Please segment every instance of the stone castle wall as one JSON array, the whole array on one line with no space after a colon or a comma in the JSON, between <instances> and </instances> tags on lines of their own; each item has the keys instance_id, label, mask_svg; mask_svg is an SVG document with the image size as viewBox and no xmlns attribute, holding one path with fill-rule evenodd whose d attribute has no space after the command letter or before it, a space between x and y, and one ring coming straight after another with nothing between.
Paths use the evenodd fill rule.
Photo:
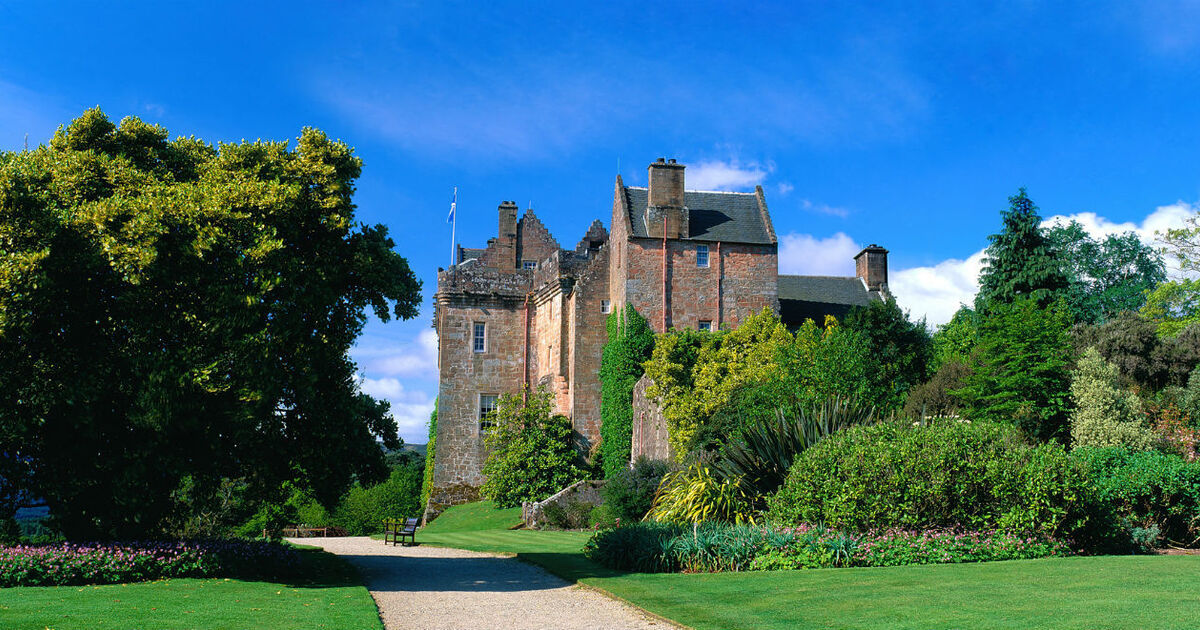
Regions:
<instances>
[{"instance_id":1,"label":"stone castle wall","mask_svg":"<svg viewBox=\"0 0 1200 630\"><path fill-rule=\"evenodd\" d=\"M668 439L668 431L661 407L656 400L649 398L646 393L648 385L653 381L644 375L635 385L633 393L633 412L631 462L643 456L653 460L668 460L672 458L671 450Z\"/></svg>"}]
</instances>

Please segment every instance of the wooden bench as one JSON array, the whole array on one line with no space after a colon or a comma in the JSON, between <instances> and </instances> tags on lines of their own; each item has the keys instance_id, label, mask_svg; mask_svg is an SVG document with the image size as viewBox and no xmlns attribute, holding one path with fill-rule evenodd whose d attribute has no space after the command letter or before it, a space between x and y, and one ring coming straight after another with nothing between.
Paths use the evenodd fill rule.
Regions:
<instances>
[{"instance_id":1,"label":"wooden bench","mask_svg":"<svg viewBox=\"0 0 1200 630\"><path fill-rule=\"evenodd\" d=\"M415 535L418 525L419 520L416 518L410 518L405 520L399 519L385 519L383 522L385 533L385 545L389 543L395 544L404 543L406 537L409 541L405 544L411 545L415 544Z\"/></svg>"}]
</instances>

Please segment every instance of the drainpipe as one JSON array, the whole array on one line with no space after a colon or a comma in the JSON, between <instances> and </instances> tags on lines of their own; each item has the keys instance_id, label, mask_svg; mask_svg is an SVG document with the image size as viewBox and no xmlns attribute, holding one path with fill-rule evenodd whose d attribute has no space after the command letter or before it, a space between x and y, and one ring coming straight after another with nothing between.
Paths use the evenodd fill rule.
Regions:
<instances>
[{"instance_id":1,"label":"drainpipe","mask_svg":"<svg viewBox=\"0 0 1200 630\"><path fill-rule=\"evenodd\" d=\"M523 356L523 381L522 394L524 403L528 403L529 377L528 367L529 343L529 298L532 292L527 292L524 302L523 311L523 318L524 332L523 337L524 341Z\"/></svg>"},{"instance_id":2,"label":"drainpipe","mask_svg":"<svg viewBox=\"0 0 1200 630\"><path fill-rule=\"evenodd\" d=\"M716 252L718 265L717 266L717 289L716 322L713 330L719 330L721 325L722 315L722 289L723 267L723 259L721 253L721 241L718 241Z\"/></svg>"},{"instance_id":3,"label":"drainpipe","mask_svg":"<svg viewBox=\"0 0 1200 630\"><path fill-rule=\"evenodd\" d=\"M664 334L667 330L667 236L667 217L664 215L663 221L664 225L663 229L662 252L662 310L661 327Z\"/></svg>"}]
</instances>

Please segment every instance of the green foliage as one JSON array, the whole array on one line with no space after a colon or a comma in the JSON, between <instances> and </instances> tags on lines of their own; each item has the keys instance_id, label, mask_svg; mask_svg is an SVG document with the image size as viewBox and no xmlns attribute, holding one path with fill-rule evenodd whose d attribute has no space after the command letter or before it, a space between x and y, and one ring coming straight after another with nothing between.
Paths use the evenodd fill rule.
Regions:
<instances>
[{"instance_id":1,"label":"green foliage","mask_svg":"<svg viewBox=\"0 0 1200 630\"><path fill-rule=\"evenodd\" d=\"M585 476L585 472L578 464L579 456L573 444L573 431L570 419L552 413L553 403L552 394L546 389L528 393L526 402L520 395L508 394L501 397L494 419L495 427L484 437L489 453L482 468L486 480L479 490L499 507L519 506L524 501L539 501L546 498Z\"/></svg>"},{"instance_id":2,"label":"green foliage","mask_svg":"<svg viewBox=\"0 0 1200 630\"><path fill-rule=\"evenodd\" d=\"M643 522L600 531L585 544L584 553L591 560L611 569L651 573L739 571L748 569L756 556L766 550L777 549L792 543L792 536L763 527L714 523L702 523L694 526L649 522Z\"/></svg>"},{"instance_id":3,"label":"green foliage","mask_svg":"<svg viewBox=\"0 0 1200 630\"><path fill-rule=\"evenodd\" d=\"M905 416L918 418L933 417L949 417L957 415L962 403L959 397L953 393L964 388L972 372L970 367L956 359L951 359L941 364L934 376L927 382L912 389L907 398L903 412Z\"/></svg>"},{"instance_id":4,"label":"green foliage","mask_svg":"<svg viewBox=\"0 0 1200 630\"><path fill-rule=\"evenodd\" d=\"M979 347L973 357L972 374L966 378L967 385L956 393L964 402L964 412L967 418L1012 421L1030 436L1042 440L1065 439L1069 402L1069 369L1071 351L1068 339L1069 314L1059 301L1043 308L1033 298L1018 298L1011 302L993 304L981 322Z\"/></svg>"},{"instance_id":5,"label":"green foliage","mask_svg":"<svg viewBox=\"0 0 1200 630\"><path fill-rule=\"evenodd\" d=\"M871 567L960 563L1038 558L1071 555L1069 545L1056 540L995 531L967 531L955 529L937 529L921 531L889 530L850 535L820 527L802 526L795 531L795 541L786 547L757 555L750 567L756 570L778 570L851 566Z\"/></svg>"},{"instance_id":6,"label":"green foliage","mask_svg":"<svg viewBox=\"0 0 1200 630\"><path fill-rule=\"evenodd\" d=\"M866 338L870 355L875 365L872 376L873 384L885 399L881 403L881 408L898 409L912 387L924 381L928 375L933 353L933 343L924 319L917 322L910 321L907 315L890 295L886 300L872 301L868 307L854 307L841 323L848 330L857 331Z\"/></svg>"},{"instance_id":7,"label":"green foliage","mask_svg":"<svg viewBox=\"0 0 1200 630\"><path fill-rule=\"evenodd\" d=\"M545 505L544 514L548 528L554 529L573 530L584 529L590 526L592 522L592 513L596 508L595 504L573 499L567 501L565 506L556 503Z\"/></svg>"},{"instance_id":8,"label":"green foliage","mask_svg":"<svg viewBox=\"0 0 1200 630\"><path fill-rule=\"evenodd\" d=\"M689 524L713 521L739 524L746 523L754 524L758 516L753 507L755 498L740 482L739 478L727 478L703 463L694 463L685 469L668 473L663 477L651 508L646 518L658 522Z\"/></svg>"},{"instance_id":9,"label":"green foliage","mask_svg":"<svg viewBox=\"0 0 1200 630\"><path fill-rule=\"evenodd\" d=\"M937 331L932 336L933 356L931 368L936 372L943 365L949 362L969 363L971 355L978 343L979 333L979 314L964 304L955 313L950 321L938 327Z\"/></svg>"},{"instance_id":10,"label":"green foliage","mask_svg":"<svg viewBox=\"0 0 1200 630\"><path fill-rule=\"evenodd\" d=\"M927 425L901 421L846 429L804 451L793 466L783 487L770 500L769 518L780 523L817 523L857 531L888 528L925 528L961 526L975 530L999 529L1055 537L1069 537L1083 528L1089 519L1085 474L1070 462L1064 448L1056 444L1027 445L1013 426L987 422L936 421Z\"/></svg>"},{"instance_id":11,"label":"green foliage","mask_svg":"<svg viewBox=\"0 0 1200 630\"><path fill-rule=\"evenodd\" d=\"M434 409L431 413L428 425L428 437L427 441L424 468L422 479L420 502L421 507L427 505L433 488L433 483L436 449L438 401L435 399Z\"/></svg>"},{"instance_id":12,"label":"green foliage","mask_svg":"<svg viewBox=\"0 0 1200 630\"><path fill-rule=\"evenodd\" d=\"M980 288L976 298L976 310L984 314L995 305L1008 303L1021 298L1031 298L1044 307L1067 294L1069 280L1062 270L1063 266L1061 256L1040 229L1041 218L1036 207L1022 187L1016 195L1009 198L1010 207L1001 213L1002 229L1000 233L989 236L990 243L986 251L985 263L979 279Z\"/></svg>"},{"instance_id":13,"label":"green foliage","mask_svg":"<svg viewBox=\"0 0 1200 630\"><path fill-rule=\"evenodd\" d=\"M608 479L602 490L605 509L611 513L613 519L619 518L626 522L641 520L651 508L655 494L663 478L671 469L670 465L666 462L649 459L641 455L631 466L626 466Z\"/></svg>"},{"instance_id":14,"label":"green foliage","mask_svg":"<svg viewBox=\"0 0 1200 630\"><path fill-rule=\"evenodd\" d=\"M774 418L778 409L805 408L821 405L831 396L853 397L869 405L880 407L897 403L894 383L879 380L888 374L872 355L871 340L862 333L840 325L830 317L822 329L809 319L792 336L772 312L766 310L746 320L737 330L708 333L675 330L658 337L651 359L645 363L647 375L653 380L647 395L661 400L672 450L679 460L699 451L719 450L738 429Z\"/></svg>"},{"instance_id":15,"label":"green foliage","mask_svg":"<svg viewBox=\"0 0 1200 630\"><path fill-rule=\"evenodd\" d=\"M48 146L0 156L0 349L0 448L5 464L32 463L31 495L45 497L62 531L73 539L172 535L167 524L215 501L225 479L247 484L247 501L279 500L282 483L294 479L326 503L334 503L356 477L371 480L387 475L377 439L390 447L399 444L387 406L357 393L356 368L347 353L365 323L367 309L382 320L415 317L420 301L420 284L381 226L358 226L351 195L362 164L347 145L306 127L292 149L284 142L227 143L215 148L189 137L168 141L167 130L128 117L117 126L95 108L59 130ZM188 477L190 502L175 501ZM8 470L0 470L0 487L13 482Z\"/></svg>"},{"instance_id":16,"label":"green foliage","mask_svg":"<svg viewBox=\"0 0 1200 630\"><path fill-rule=\"evenodd\" d=\"M1095 348L1088 348L1072 374L1071 393L1074 406L1070 418L1072 445L1079 447L1127 446L1135 450L1147 450L1153 448L1157 440L1156 434L1142 424L1143 410L1140 400L1134 395L1119 386L1117 368L1103 359Z\"/></svg>"},{"instance_id":17,"label":"green foliage","mask_svg":"<svg viewBox=\"0 0 1200 630\"><path fill-rule=\"evenodd\" d=\"M1152 247L1144 244L1136 233L1110 234L1102 240L1092 239L1076 220L1066 224L1057 224L1044 230L1047 242L1059 256L1069 283L1065 298L1076 322L1096 323L1106 321L1124 311L1136 311L1146 303L1146 294L1167 279L1161 254Z\"/></svg>"},{"instance_id":18,"label":"green foliage","mask_svg":"<svg viewBox=\"0 0 1200 630\"><path fill-rule=\"evenodd\" d=\"M728 444L714 466L724 479L737 479L750 496L754 497L753 506L761 509L766 496L773 493L783 484L795 458L806 449L843 428L874 422L875 410L851 400L832 396L821 405L811 409L797 408L790 415L780 410L774 419L743 427L737 437Z\"/></svg>"},{"instance_id":19,"label":"green foliage","mask_svg":"<svg viewBox=\"0 0 1200 630\"><path fill-rule=\"evenodd\" d=\"M1176 546L1193 547L1200 542L1200 464L1186 461L1175 455L1151 451L1140 452L1121 447L1104 448L1077 448L1072 453L1072 457L1083 463L1101 502L1114 511L1117 516L1127 519L1131 526L1145 530L1158 529L1164 541Z\"/></svg>"},{"instance_id":20,"label":"green foliage","mask_svg":"<svg viewBox=\"0 0 1200 630\"><path fill-rule=\"evenodd\" d=\"M1161 283L1149 293L1140 313L1155 323L1160 336L1169 338L1179 334L1182 330L1200 322L1200 280L1185 279Z\"/></svg>"},{"instance_id":21,"label":"green foliage","mask_svg":"<svg viewBox=\"0 0 1200 630\"><path fill-rule=\"evenodd\" d=\"M394 469L385 482L366 487L359 485L354 485L342 499L333 514L332 522L343 528L351 535L369 535L381 531L383 519L399 519L419 517L422 511L420 500L421 469L406 466Z\"/></svg>"},{"instance_id":22,"label":"green foliage","mask_svg":"<svg viewBox=\"0 0 1200 630\"><path fill-rule=\"evenodd\" d=\"M608 341L603 349L599 374L601 383L601 461L606 479L610 479L627 468L631 453L632 427L632 397L634 386L644 372L642 365L651 355L655 341L653 332L644 318L629 304L622 311L611 313L607 320Z\"/></svg>"}]
</instances>

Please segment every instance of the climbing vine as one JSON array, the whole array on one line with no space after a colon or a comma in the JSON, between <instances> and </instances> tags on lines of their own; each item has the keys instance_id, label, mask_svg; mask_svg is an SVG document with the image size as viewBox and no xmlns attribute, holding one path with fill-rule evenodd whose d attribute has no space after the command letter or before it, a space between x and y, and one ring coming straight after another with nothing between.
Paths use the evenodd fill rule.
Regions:
<instances>
[{"instance_id":1,"label":"climbing vine","mask_svg":"<svg viewBox=\"0 0 1200 630\"><path fill-rule=\"evenodd\" d=\"M650 358L655 342L655 337L646 320L629 304L623 309L612 313L607 320L608 343L604 346L600 368L601 390L601 461L606 478L611 478L628 466L631 453L632 427L632 395L635 384L644 372L642 364Z\"/></svg>"}]
</instances>

